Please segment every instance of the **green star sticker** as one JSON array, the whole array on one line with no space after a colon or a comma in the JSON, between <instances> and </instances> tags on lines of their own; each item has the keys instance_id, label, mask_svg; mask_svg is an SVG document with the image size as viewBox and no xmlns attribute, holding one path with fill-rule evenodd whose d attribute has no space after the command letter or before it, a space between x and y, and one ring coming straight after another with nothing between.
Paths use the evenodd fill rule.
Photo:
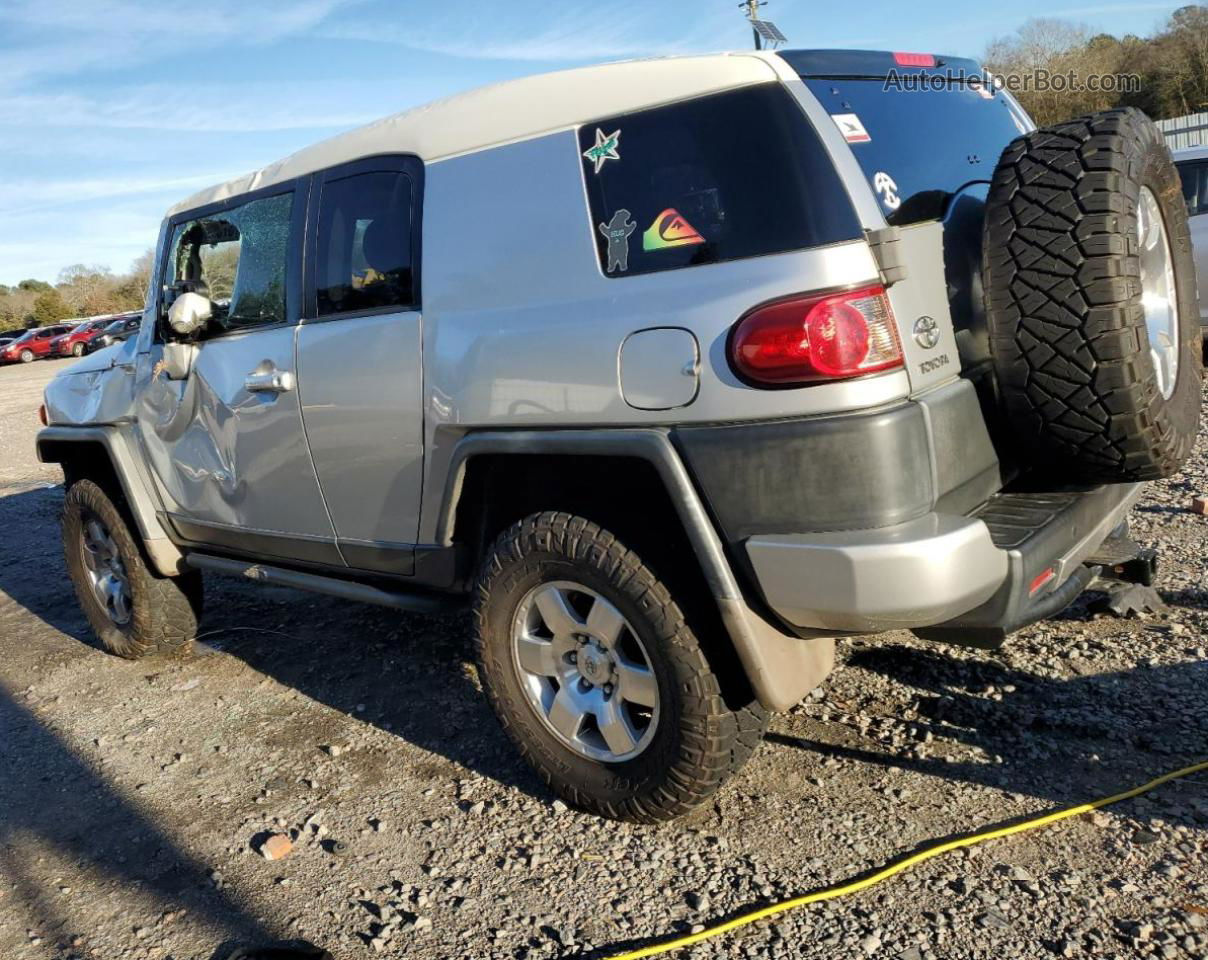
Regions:
<instances>
[{"instance_id":1,"label":"green star sticker","mask_svg":"<svg viewBox=\"0 0 1208 960\"><path fill-rule=\"evenodd\" d=\"M583 156L594 163L594 173L598 174L607 160L619 160L618 146L621 131L619 129L606 136L602 130L597 128L595 135L595 144L583 153Z\"/></svg>"}]
</instances>

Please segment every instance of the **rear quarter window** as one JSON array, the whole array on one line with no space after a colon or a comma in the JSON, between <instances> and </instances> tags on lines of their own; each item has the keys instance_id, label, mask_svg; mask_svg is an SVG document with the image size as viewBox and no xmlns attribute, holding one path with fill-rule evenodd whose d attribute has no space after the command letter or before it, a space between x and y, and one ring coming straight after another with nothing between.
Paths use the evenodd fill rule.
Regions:
<instances>
[{"instance_id":1,"label":"rear quarter window","mask_svg":"<svg viewBox=\"0 0 1208 960\"><path fill-rule=\"evenodd\" d=\"M594 236L602 272L612 278L779 253L840 242L862 235L852 204L820 141L796 102L775 82L596 121L579 128L579 143Z\"/></svg>"}]
</instances>

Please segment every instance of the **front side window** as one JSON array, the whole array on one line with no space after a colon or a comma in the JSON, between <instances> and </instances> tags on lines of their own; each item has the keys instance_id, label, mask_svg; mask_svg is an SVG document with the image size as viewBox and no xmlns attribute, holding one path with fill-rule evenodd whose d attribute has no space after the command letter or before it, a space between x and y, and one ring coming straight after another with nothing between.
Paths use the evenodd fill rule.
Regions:
<instances>
[{"instance_id":1,"label":"front side window","mask_svg":"<svg viewBox=\"0 0 1208 960\"><path fill-rule=\"evenodd\" d=\"M165 308L182 292L195 292L210 298L212 308L211 333L283 322L286 318L286 274L289 255L293 192L253 200L232 209L180 223L173 232L165 281Z\"/></svg>"},{"instance_id":2,"label":"front side window","mask_svg":"<svg viewBox=\"0 0 1208 960\"><path fill-rule=\"evenodd\" d=\"M318 316L394 307L409 307L415 304L411 243L412 178L399 171L380 171L357 174L323 183L317 227L316 290Z\"/></svg>"},{"instance_id":3,"label":"front side window","mask_svg":"<svg viewBox=\"0 0 1208 960\"><path fill-rule=\"evenodd\" d=\"M778 84L766 84L592 122L579 129L579 147L592 218L591 227L605 276L615 277L791 251L858 238L862 233L850 200L819 139L795 100Z\"/></svg>"}]
</instances>

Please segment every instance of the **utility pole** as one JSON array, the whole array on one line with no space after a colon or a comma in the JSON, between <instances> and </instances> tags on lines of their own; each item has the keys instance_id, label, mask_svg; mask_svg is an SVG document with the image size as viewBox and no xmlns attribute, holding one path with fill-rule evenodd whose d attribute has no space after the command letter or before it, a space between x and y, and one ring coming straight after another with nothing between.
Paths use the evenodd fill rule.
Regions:
<instances>
[{"instance_id":1,"label":"utility pole","mask_svg":"<svg viewBox=\"0 0 1208 960\"><path fill-rule=\"evenodd\" d=\"M748 21L755 21L759 19L758 11L759 7L765 5L766 0L744 0L739 6L740 9L746 9ZM757 29L753 25L752 27L755 49L762 50L762 39Z\"/></svg>"}]
</instances>

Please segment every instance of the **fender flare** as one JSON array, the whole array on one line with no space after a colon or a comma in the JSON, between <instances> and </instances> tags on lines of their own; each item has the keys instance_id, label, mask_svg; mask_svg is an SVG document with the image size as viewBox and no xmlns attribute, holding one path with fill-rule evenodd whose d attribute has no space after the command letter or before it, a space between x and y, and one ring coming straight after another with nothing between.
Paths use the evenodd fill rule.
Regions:
<instances>
[{"instance_id":1,"label":"fender flare","mask_svg":"<svg viewBox=\"0 0 1208 960\"><path fill-rule=\"evenodd\" d=\"M455 519L469 462L479 455L531 455L622 456L643 459L653 466L671 498L699 564L703 576L756 697L767 710L785 711L818 685L833 669L834 639L830 637L803 638L786 634L749 607L726 557L723 545L665 428L601 430L482 431L469 433L458 440L450 456L437 524L437 542L451 547Z\"/></svg>"},{"instance_id":2,"label":"fender flare","mask_svg":"<svg viewBox=\"0 0 1208 960\"><path fill-rule=\"evenodd\" d=\"M187 570L183 553L172 540L159 518L157 502L137 456L131 452L128 438L115 425L73 426L52 425L42 429L36 436L36 448L40 462L61 464L72 460L72 451L85 444L100 448L107 458L119 482L152 566L161 576L175 576Z\"/></svg>"}]
</instances>

